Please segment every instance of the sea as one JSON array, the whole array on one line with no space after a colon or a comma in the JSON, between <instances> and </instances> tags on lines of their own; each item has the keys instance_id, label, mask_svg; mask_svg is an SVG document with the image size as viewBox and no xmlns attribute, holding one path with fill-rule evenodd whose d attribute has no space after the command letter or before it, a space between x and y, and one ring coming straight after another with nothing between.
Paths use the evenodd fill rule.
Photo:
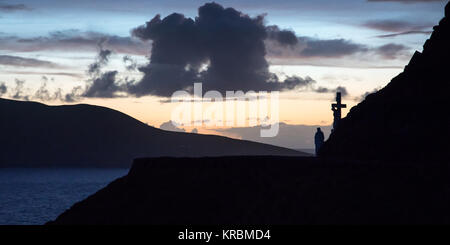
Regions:
<instances>
[{"instance_id":1,"label":"sea","mask_svg":"<svg viewBox=\"0 0 450 245\"><path fill-rule=\"evenodd\" d=\"M95 193L102 188L106 186L112 181L127 174L129 169L96 169L84 168L62 169L40 168L0 168L0 225L39 225L44 224L48 221L53 220L60 214L69 208L75 203L80 201Z\"/></svg>"}]
</instances>

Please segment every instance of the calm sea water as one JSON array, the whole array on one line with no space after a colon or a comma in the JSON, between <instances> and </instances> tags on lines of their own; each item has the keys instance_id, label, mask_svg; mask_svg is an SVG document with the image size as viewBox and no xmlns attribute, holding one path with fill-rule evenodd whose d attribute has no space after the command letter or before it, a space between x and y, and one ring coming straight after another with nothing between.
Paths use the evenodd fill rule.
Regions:
<instances>
[{"instance_id":1,"label":"calm sea water","mask_svg":"<svg viewBox=\"0 0 450 245\"><path fill-rule=\"evenodd\" d=\"M76 202L80 201L99 190L115 179L123 176L127 174L128 169L16 169L9 168L5 169L0 169L0 224L43 224L48 221L54 219L65 210L69 208Z\"/></svg>"}]
</instances>

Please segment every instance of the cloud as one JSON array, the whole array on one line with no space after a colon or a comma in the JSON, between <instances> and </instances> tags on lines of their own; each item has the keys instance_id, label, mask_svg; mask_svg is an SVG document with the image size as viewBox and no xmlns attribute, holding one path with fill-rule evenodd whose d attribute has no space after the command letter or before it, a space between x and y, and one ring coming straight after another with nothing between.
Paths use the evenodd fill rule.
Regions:
<instances>
[{"instance_id":1,"label":"cloud","mask_svg":"<svg viewBox=\"0 0 450 245\"><path fill-rule=\"evenodd\" d=\"M81 96L85 97L108 98L112 98L117 97L116 93L124 90L124 88L116 83L116 77L118 73L117 71L109 71L102 73L101 69L108 64L112 51L104 48L102 43L99 43L99 51L96 59L93 63L89 65L87 73L91 77L85 90Z\"/></svg>"},{"instance_id":2,"label":"cloud","mask_svg":"<svg viewBox=\"0 0 450 245\"><path fill-rule=\"evenodd\" d=\"M15 79L16 87L14 88L12 98L15 99L25 100L28 101L29 99L29 95L24 95L24 87L25 81L23 80Z\"/></svg>"},{"instance_id":3,"label":"cloud","mask_svg":"<svg viewBox=\"0 0 450 245\"><path fill-rule=\"evenodd\" d=\"M98 98L111 98L120 96L116 92L126 92L126 85L129 81L124 81L117 79L118 71L109 71L103 72L102 69L108 64L112 51L103 48L103 41L98 44L99 52L94 62L88 66L87 73L89 77L84 88L81 86L74 86L69 93L65 94L62 93L62 89L58 89L52 93L48 90L47 85L48 80L46 76L42 77L43 82L39 88L33 93L28 93L31 95L24 95L24 81L16 79L16 87L12 96L12 98L16 99L29 100L30 98L42 101L53 101L57 100L67 102L74 102L79 100L84 97L91 98L95 97ZM120 85L121 81L125 84Z\"/></svg>"},{"instance_id":4,"label":"cloud","mask_svg":"<svg viewBox=\"0 0 450 245\"><path fill-rule=\"evenodd\" d=\"M300 37L301 42L304 42L305 48L301 51L301 55L305 57L340 57L353 54L360 52L365 52L369 49L364 45L352 43L351 41L343 39L338 39L324 40L314 39L307 37Z\"/></svg>"},{"instance_id":5,"label":"cloud","mask_svg":"<svg viewBox=\"0 0 450 245\"><path fill-rule=\"evenodd\" d=\"M398 57L400 55L405 54L405 52L409 50L409 48L403 45L399 44L388 43L390 44L383 45L379 47L375 50L377 54L382 56L383 58L388 59L394 59Z\"/></svg>"},{"instance_id":6,"label":"cloud","mask_svg":"<svg viewBox=\"0 0 450 245\"><path fill-rule=\"evenodd\" d=\"M66 102L73 103L71 102L76 102L81 96L83 92L83 90L81 86L77 86L73 87L70 93L68 93L62 97L62 100Z\"/></svg>"},{"instance_id":7,"label":"cloud","mask_svg":"<svg viewBox=\"0 0 450 245\"><path fill-rule=\"evenodd\" d=\"M23 91L24 85L24 81L16 79L16 84L15 93L12 97L15 99L29 100L31 98L43 101L53 101L57 100L67 102L74 102L79 100L84 97L91 98L110 98L119 97L118 92L126 92L126 84L130 83L126 78L124 81L117 79L118 71L109 71L103 72L102 69L108 64L112 51L103 48L104 41L102 41L98 44L99 52L94 62L88 66L87 73L89 77L84 88L81 86L75 86L69 93L65 94L62 93L62 89L58 89L52 93L47 89L47 84L48 80L46 76L43 76L43 81L39 89L29 95L24 95Z\"/></svg>"},{"instance_id":8,"label":"cloud","mask_svg":"<svg viewBox=\"0 0 450 245\"><path fill-rule=\"evenodd\" d=\"M167 121L169 122L162 123L160 126L160 129L168 131L181 132L185 132L185 130L176 126L179 126L175 123L171 121Z\"/></svg>"},{"instance_id":9,"label":"cloud","mask_svg":"<svg viewBox=\"0 0 450 245\"><path fill-rule=\"evenodd\" d=\"M303 61L303 63L312 62L311 64L322 64L327 59L339 59L348 56L366 54L375 48L362 44L356 43L346 39L321 39L308 37L302 36L304 37L298 37L298 44L287 47L274 42L271 40L266 40L265 43L267 50L267 55L269 59L282 60L290 60L294 59ZM314 63L315 59L317 63Z\"/></svg>"},{"instance_id":10,"label":"cloud","mask_svg":"<svg viewBox=\"0 0 450 245\"><path fill-rule=\"evenodd\" d=\"M6 12L21 11L27 11L32 10L32 9L23 4L0 4L0 11Z\"/></svg>"},{"instance_id":11,"label":"cloud","mask_svg":"<svg viewBox=\"0 0 450 245\"><path fill-rule=\"evenodd\" d=\"M293 61L297 63L311 65L328 65L327 60L334 60L349 56L368 55L373 53L382 54L382 58L389 59L393 59L393 56L400 53L393 48L400 48L400 46L394 46L394 44L384 45L380 47L375 47L353 42L347 39L322 39L303 36L297 36L298 42L289 46L280 45L280 43L276 42L272 39L266 39L265 44L268 58L277 63L288 64ZM381 31L390 32L399 31L399 33L392 33L378 36L376 37L384 38L402 35L421 34L427 34L431 31L425 31L425 29L430 28L432 24L420 24L409 22L390 20L378 20L376 21L369 21L363 24L364 27ZM391 47L391 51L396 51L393 55L386 55L386 47Z\"/></svg>"},{"instance_id":12,"label":"cloud","mask_svg":"<svg viewBox=\"0 0 450 245\"><path fill-rule=\"evenodd\" d=\"M396 20L372 20L362 24L363 27L386 32L397 32L416 31L425 29L430 28L434 25L430 24L421 24L404 21Z\"/></svg>"},{"instance_id":13,"label":"cloud","mask_svg":"<svg viewBox=\"0 0 450 245\"><path fill-rule=\"evenodd\" d=\"M396 33L391 34L379 35L375 37L382 38L390 38L399 36L410 35L418 34L429 35L433 32L431 31L408 31L404 32Z\"/></svg>"},{"instance_id":14,"label":"cloud","mask_svg":"<svg viewBox=\"0 0 450 245\"><path fill-rule=\"evenodd\" d=\"M283 81L286 90L292 90L298 88L306 88L310 86L315 83L315 79L314 81L311 77L307 76L305 78L301 78L296 76L289 76Z\"/></svg>"},{"instance_id":15,"label":"cloud","mask_svg":"<svg viewBox=\"0 0 450 245\"><path fill-rule=\"evenodd\" d=\"M347 87L341 86L336 87L338 88L332 89L324 87L318 87L312 90L315 92L318 93L332 93L341 92L342 97L347 97L349 94L346 88Z\"/></svg>"},{"instance_id":16,"label":"cloud","mask_svg":"<svg viewBox=\"0 0 450 245\"><path fill-rule=\"evenodd\" d=\"M434 24L428 23L416 23L398 20L374 20L363 23L362 26L371 29L386 32L391 32L388 34L382 34L375 37L382 38L389 38L398 36L418 34L428 35L432 33L431 29Z\"/></svg>"},{"instance_id":17,"label":"cloud","mask_svg":"<svg viewBox=\"0 0 450 245\"><path fill-rule=\"evenodd\" d=\"M112 98L117 97L116 92L122 91L123 89L119 86L116 83L116 79L117 71L109 71L104 73L93 79L92 83L88 86L82 95L82 96L87 97L108 98Z\"/></svg>"},{"instance_id":18,"label":"cloud","mask_svg":"<svg viewBox=\"0 0 450 245\"><path fill-rule=\"evenodd\" d=\"M103 47L103 42L100 42L99 45L99 51L96 59L93 63L89 65L87 73L92 76L96 76L99 75L100 72L102 67L104 67L109 61L109 57L111 56L112 52L111 50L105 49Z\"/></svg>"},{"instance_id":19,"label":"cloud","mask_svg":"<svg viewBox=\"0 0 450 245\"><path fill-rule=\"evenodd\" d=\"M0 37L0 50L19 52L52 51L65 51L69 50L86 51L96 51L99 43L102 42L104 47L116 53L132 54L139 55L148 55L148 51L149 43L132 37L124 37L96 32L84 32L74 29L67 30L51 32L46 36L42 36L27 38L22 38L15 36L4 36Z\"/></svg>"},{"instance_id":20,"label":"cloud","mask_svg":"<svg viewBox=\"0 0 450 245\"><path fill-rule=\"evenodd\" d=\"M152 95L167 97L177 90L187 90L196 82L203 82L203 90L234 91L240 90L245 91L264 91L285 90L304 85L309 79L298 78L291 79L289 83L285 83L268 70L269 65L265 58L266 53L265 40L270 39L284 46L291 44L293 40L288 31L280 32L278 28L264 26L264 16L250 17L232 8L224 8L220 5L215 3L209 3L200 7L198 11L198 17L192 19L176 13L170 15L162 19L158 15L144 25L136 28L132 31L133 35L143 40L152 40L152 50L149 64L138 69L145 74L142 79L129 87L129 92L135 96Z\"/></svg>"},{"instance_id":21,"label":"cloud","mask_svg":"<svg viewBox=\"0 0 450 245\"><path fill-rule=\"evenodd\" d=\"M61 72L56 72L38 71L22 71L24 70L19 71L15 70L11 71L6 70L2 70L2 73L5 74L11 74L30 75L39 75L58 76L67 76L76 78L80 79L84 77L83 74L79 73Z\"/></svg>"},{"instance_id":22,"label":"cloud","mask_svg":"<svg viewBox=\"0 0 450 245\"><path fill-rule=\"evenodd\" d=\"M56 91L51 92L48 88L47 84L49 80L46 76L42 76L42 82L40 87L34 92L30 91L31 90L25 88L25 80L15 79L15 88L9 88L3 83L0 84L0 96L5 95L10 90L10 98L27 101L32 100L37 100L46 102L49 101L56 101L73 102L77 100L80 96L82 90L80 86L73 88L71 92L65 95L64 96L63 92L61 88L57 88ZM53 78L50 80L53 81Z\"/></svg>"},{"instance_id":23,"label":"cloud","mask_svg":"<svg viewBox=\"0 0 450 245\"><path fill-rule=\"evenodd\" d=\"M122 60L125 66L126 70L131 71L132 71L136 70L138 66L136 61L129 56L128 55L124 55L126 56L123 56Z\"/></svg>"},{"instance_id":24,"label":"cloud","mask_svg":"<svg viewBox=\"0 0 450 245\"><path fill-rule=\"evenodd\" d=\"M412 3L420 3L437 2L441 2L446 0L366 0L369 2L395 2L407 4Z\"/></svg>"},{"instance_id":25,"label":"cloud","mask_svg":"<svg viewBox=\"0 0 450 245\"><path fill-rule=\"evenodd\" d=\"M63 89L59 88L53 93L52 93L48 90L47 85L48 80L47 77L43 76L42 79L43 81L40 87L35 93L32 98L35 99L42 101L46 101L63 100L62 90Z\"/></svg>"},{"instance_id":26,"label":"cloud","mask_svg":"<svg viewBox=\"0 0 450 245\"><path fill-rule=\"evenodd\" d=\"M2 82L0 85L0 96L1 96L7 93L7 85L6 87L5 83Z\"/></svg>"},{"instance_id":27,"label":"cloud","mask_svg":"<svg viewBox=\"0 0 450 245\"><path fill-rule=\"evenodd\" d=\"M345 97L349 95L346 88L342 86L338 86L335 90L335 92L340 92L343 98L344 97Z\"/></svg>"},{"instance_id":28,"label":"cloud","mask_svg":"<svg viewBox=\"0 0 450 245\"><path fill-rule=\"evenodd\" d=\"M31 58L25 58L16 56L4 55L0 55L0 65L12 66L25 67L36 67L57 68L61 68L63 67L59 65L52 62L37 59Z\"/></svg>"},{"instance_id":29,"label":"cloud","mask_svg":"<svg viewBox=\"0 0 450 245\"><path fill-rule=\"evenodd\" d=\"M365 92L365 93L360 96L355 98L355 101L363 101L368 95L378 92L381 88L382 87L377 87L379 88L376 88L370 91Z\"/></svg>"},{"instance_id":30,"label":"cloud","mask_svg":"<svg viewBox=\"0 0 450 245\"><path fill-rule=\"evenodd\" d=\"M299 42L298 41L297 37L294 32L287 30L280 30L278 26L274 25L271 25L266 27L267 34L269 39L277 41L280 44L284 46L295 45Z\"/></svg>"},{"instance_id":31,"label":"cloud","mask_svg":"<svg viewBox=\"0 0 450 245\"><path fill-rule=\"evenodd\" d=\"M306 48L296 48L294 49L284 48L280 46L276 47L272 45L268 52L274 52L269 54L269 56L280 59L299 59L301 60L307 58L319 58L319 62L324 62L322 58L331 58L338 59L347 56L359 54L364 54L368 57L369 54L375 54L380 56L385 59L393 59L398 58L398 56L406 54L409 49L407 46L391 43L386 44L378 47L368 47L364 45L355 44L343 39L338 39L336 40L317 40L310 42L301 42L305 44Z\"/></svg>"}]
</instances>

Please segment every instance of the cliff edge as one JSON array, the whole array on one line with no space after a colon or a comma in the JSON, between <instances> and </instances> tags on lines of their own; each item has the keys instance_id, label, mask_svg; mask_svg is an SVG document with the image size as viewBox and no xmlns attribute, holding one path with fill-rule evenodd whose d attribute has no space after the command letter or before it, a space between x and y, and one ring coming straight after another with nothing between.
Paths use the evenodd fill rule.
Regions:
<instances>
[{"instance_id":1,"label":"cliff edge","mask_svg":"<svg viewBox=\"0 0 450 245\"><path fill-rule=\"evenodd\" d=\"M450 137L450 22L450 2L445 9L445 16L434 29L433 33L423 46L423 52L416 51L409 63L401 74L394 78L386 87L375 93L367 96L365 100L351 109L346 118L342 119L338 128L330 135L329 139L322 147L319 155L325 157L337 157L363 159L397 159L422 161L423 160L448 158L448 141Z\"/></svg>"}]
</instances>

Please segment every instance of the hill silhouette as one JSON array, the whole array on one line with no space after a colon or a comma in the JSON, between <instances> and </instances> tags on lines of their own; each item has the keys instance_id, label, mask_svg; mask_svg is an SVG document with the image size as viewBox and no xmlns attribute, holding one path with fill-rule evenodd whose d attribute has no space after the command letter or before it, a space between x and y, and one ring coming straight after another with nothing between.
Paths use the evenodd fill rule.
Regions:
<instances>
[{"instance_id":1,"label":"hill silhouette","mask_svg":"<svg viewBox=\"0 0 450 245\"><path fill-rule=\"evenodd\" d=\"M333 132L321 149L320 155L328 157L339 157L365 159L406 159L418 161L433 159L448 159L448 140L450 136L450 102L449 98L450 88L450 4L446 5L445 16L434 29L430 39L423 45L423 52L416 51L409 63L401 74L396 77L384 88L377 92L366 97L364 101L351 109L346 118L342 119L338 129Z\"/></svg>"},{"instance_id":2,"label":"hill silhouette","mask_svg":"<svg viewBox=\"0 0 450 245\"><path fill-rule=\"evenodd\" d=\"M236 157L204 158L172 158L136 159L127 176L118 179L88 198L74 205L49 224L213 224L393 224L435 224L450 223L450 192L450 173L448 164L431 162L415 165L397 162L368 162L325 159L310 157L240 156Z\"/></svg>"},{"instance_id":3,"label":"hill silhouette","mask_svg":"<svg viewBox=\"0 0 450 245\"><path fill-rule=\"evenodd\" d=\"M247 141L242 141L219 136L192 134L165 131L151 127L131 117L112 109L84 104L78 105L50 106L34 102L28 102L0 99L0 129L1 135L0 148L2 152L0 156L0 167L31 167L50 166L54 167L75 166L98 167L129 167L133 159L139 157L156 157L160 156L187 157L240 155L305 155L307 154L284 148Z\"/></svg>"}]
</instances>

